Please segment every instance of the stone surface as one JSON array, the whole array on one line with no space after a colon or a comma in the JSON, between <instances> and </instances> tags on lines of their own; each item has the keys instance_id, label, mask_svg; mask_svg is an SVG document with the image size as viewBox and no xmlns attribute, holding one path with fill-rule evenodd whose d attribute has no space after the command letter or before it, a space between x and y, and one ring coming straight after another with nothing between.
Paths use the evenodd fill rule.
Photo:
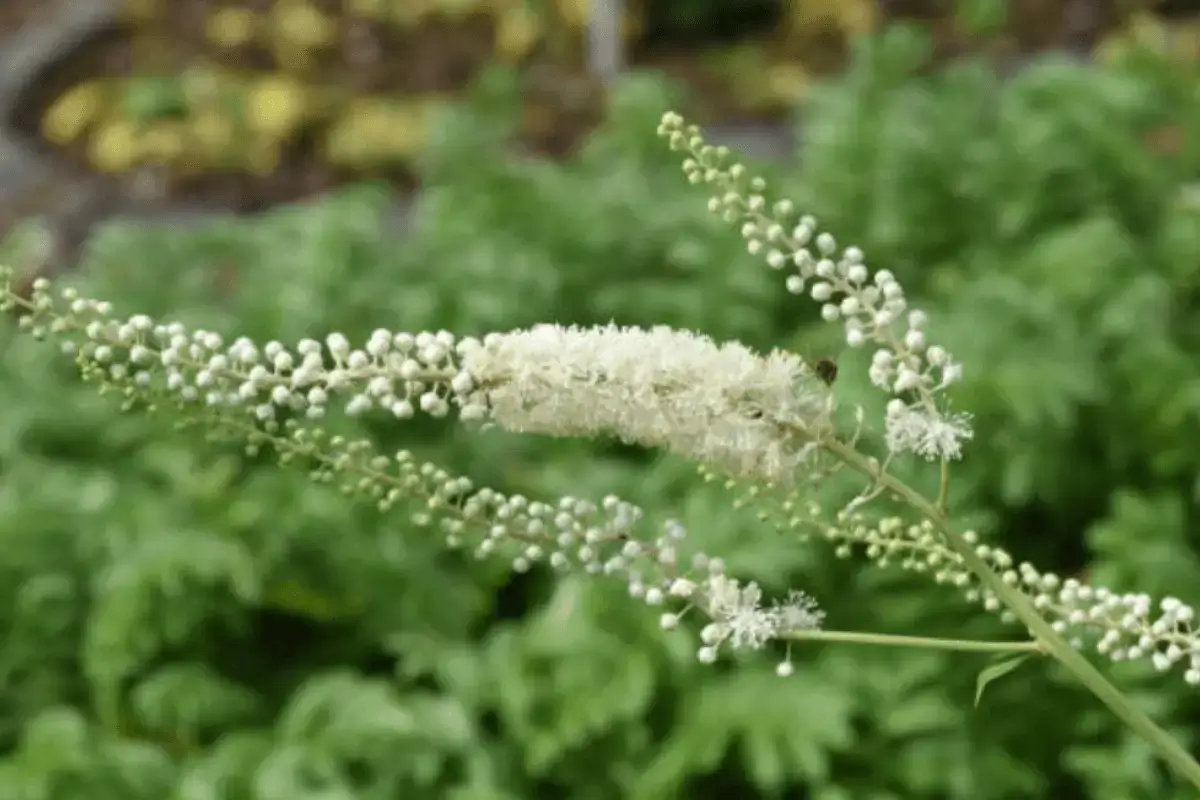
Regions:
<instances>
[{"instance_id":1,"label":"stone surface","mask_svg":"<svg viewBox=\"0 0 1200 800\"><path fill-rule=\"evenodd\" d=\"M44 217L49 221L56 235L56 257L70 259L85 239L93 218L102 214L109 200L99 182L86 176L73 175L58 167L43 150L14 132L10 124L12 106L19 94L31 84L43 70L112 20L118 0L52 0L26 17L23 25L0 38L0 118L5 122L0 127L0 231L6 231L15 223L28 217Z\"/></svg>"}]
</instances>

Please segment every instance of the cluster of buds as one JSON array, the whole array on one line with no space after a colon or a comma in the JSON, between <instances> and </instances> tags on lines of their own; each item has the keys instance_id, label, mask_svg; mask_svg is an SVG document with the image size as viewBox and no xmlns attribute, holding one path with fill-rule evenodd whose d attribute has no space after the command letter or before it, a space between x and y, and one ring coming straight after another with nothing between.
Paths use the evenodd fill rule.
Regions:
<instances>
[{"instance_id":1,"label":"cluster of buds","mask_svg":"<svg viewBox=\"0 0 1200 800\"><path fill-rule=\"evenodd\" d=\"M682 169L691 183L710 187L709 211L738 226L750 254L763 256L771 269L788 272L784 285L791 294L807 294L818 303L824 321L842 324L846 344L851 348L874 347L869 374L871 382L891 395L885 421L887 446L892 454L913 452L932 460L961 458L963 443L972 437L968 415L948 411L940 394L963 378L962 368L943 347L928 343L926 335L927 316L910 305L898 280L889 270L870 271L859 247L841 248L831 233L819 231L817 220L812 215L798 215L792 203L786 199L772 203L765 197L766 183L761 177L751 177L742 163L731 162L729 149L706 144L697 126L689 125L675 112L665 113L658 130L674 150L687 154Z\"/></svg>"},{"instance_id":2,"label":"cluster of buds","mask_svg":"<svg viewBox=\"0 0 1200 800\"><path fill-rule=\"evenodd\" d=\"M1147 660L1160 672L1182 665L1185 683L1200 687L1200 630L1195 627L1196 610L1176 598L1166 597L1157 604L1145 593L1120 593L1039 570L1027 562L1016 562L1005 549L982 543L973 530L963 534L978 554L1007 584L1022 591L1051 626L1077 649L1090 649L1113 661ZM813 531L834 545L839 557L849 557L857 549L881 567L894 563L904 569L930 577L937 583L957 587L967 598L1010 623L1016 619L992 591L984 586L928 522L910 524L895 516L873 521L860 513L843 514L836 524L823 523L821 508L811 503L803 514L793 514L790 526L801 534Z\"/></svg>"},{"instance_id":3,"label":"cluster of buds","mask_svg":"<svg viewBox=\"0 0 1200 800\"><path fill-rule=\"evenodd\" d=\"M784 602L763 608L761 590L755 583L743 584L726 574L725 561L700 552L682 553L689 533L683 524L669 519L654 537L640 535L645 522L642 508L610 495L599 504L570 496L550 504L474 486L468 478L452 476L432 464L418 462L409 451L401 451L392 458L376 454L367 440L349 443L314 430L293 426L292 436L271 439L271 445L288 457L303 456L324 464L313 475L318 481L342 481L347 491L374 499L383 511L403 500L420 499L426 507L411 518L418 526L439 526L449 548L471 548L478 559L506 554L516 572L525 572L542 562L561 573L577 570L624 580L630 597L661 610L660 625L665 630L675 630L690 611L696 610L710 620L702 629L697 657L703 664L715 663L722 645L734 649L760 649L773 640L786 640L792 633L820 628L823 616L813 598L793 589ZM791 675L793 668L789 657L776 668L779 675Z\"/></svg>"},{"instance_id":4,"label":"cluster of buds","mask_svg":"<svg viewBox=\"0 0 1200 800\"><path fill-rule=\"evenodd\" d=\"M166 396L185 403L200 403L210 408L241 408L261 422L274 421L286 411L312 419L324 418L332 398L340 395L344 412L354 417L373 409L384 409L397 419L411 419L418 409L434 417L445 417L454 405L465 419L483 419L487 412L485 395L461 366L461 354L475 343L444 331L413 334L376 330L362 349L354 349L342 333L329 334L323 343L309 338L291 348L273 340L261 347L243 336L228 345L220 334L205 330L189 330L179 322L161 323L141 314L125 319L113 319L111 303L82 297L71 287L64 288L57 298L51 294L49 281L36 281L27 313L21 319L21 325L37 338L55 337L88 375L124 383L145 396Z\"/></svg>"}]
</instances>

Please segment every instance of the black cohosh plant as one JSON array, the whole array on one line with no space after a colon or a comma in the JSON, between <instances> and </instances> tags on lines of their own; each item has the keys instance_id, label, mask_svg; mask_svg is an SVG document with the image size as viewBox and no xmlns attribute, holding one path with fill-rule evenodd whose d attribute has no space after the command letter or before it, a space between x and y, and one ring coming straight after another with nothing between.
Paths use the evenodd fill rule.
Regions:
<instances>
[{"instance_id":1,"label":"black cohosh plant","mask_svg":"<svg viewBox=\"0 0 1200 800\"><path fill-rule=\"evenodd\" d=\"M971 415L951 408L949 396L964 371L945 346L927 340L927 315L912 306L892 272L870 268L858 247L844 247L788 201L768 199L766 186L726 150L706 145L698 129L668 112L658 132L682 158L686 179L709 190L708 210L739 229L749 251L781 273L786 291L818 302L823 320L841 326L847 347L871 349L868 380L888 397L883 420L869 421L863 409L842 407L836 382L794 354L780 350L767 354L674 328L570 327L549 324L475 338L444 331L405 332L380 328L358 347L339 332L290 344L235 339L142 315L118 318L112 304L39 279L28 297L15 290L12 270L0 272L0 307L20 314L20 328L34 337L56 341L100 391L122 395L128 407L143 406L266 449L386 511L403 501L423 505L411 521L439 531L448 546L506 559L520 572L538 565L623 579L631 597L657 609L663 629L676 629L687 615L702 617L696 657L709 664L724 650L818 641L935 648L1054 659L1138 733L1188 782L1200 789L1200 764L1102 674L1084 652L1120 660L1146 660L1158 671L1176 670L1187 684L1200 686L1200 638L1193 625L1194 609L1178 599L1119 593L1040 571L953 524L947 501L951 467L972 440ZM824 630L817 601L797 589L776 600L764 599L752 576L729 575L720 556L693 551L681 523L647 531L642 509L617 497L533 499L480 487L406 451L383 454L368 440L348 440L325 430L322 419L331 414L457 417L465 424L556 437L612 437L686 457L710 477L739 490L738 504L759 505L786 529L830 541L841 555L860 550L879 565L896 564L958 589L1027 634L1012 641L969 641ZM856 475L862 489L853 501L831 515L805 499L805 488L838 472ZM929 499L894 475L892 463L915 458L940 471L940 495ZM776 670L783 677L795 671L789 652Z\"/></svg>"}]
</instances>

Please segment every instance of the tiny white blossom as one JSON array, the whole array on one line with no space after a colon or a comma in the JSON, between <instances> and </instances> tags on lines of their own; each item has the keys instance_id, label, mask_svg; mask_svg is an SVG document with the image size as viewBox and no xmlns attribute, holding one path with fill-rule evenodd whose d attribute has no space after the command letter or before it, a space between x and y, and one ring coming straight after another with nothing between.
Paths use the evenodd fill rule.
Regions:
<instances>
[{"instance_id":1,"label":"tiny white blossom","mask_svg":"<svg viewBox=\"0 0 1200 800\"><path fill-rule=\"evenodd\" d=\"M777 604L773 607L772 612L777 629L782 634L790 631L813 630L819 628L824 618L824 613L818 609L816 600L801 591L791 590L788 595L786 602Z\"/></svg>"},{"instance_id":2,"label":"tiny white blossom","mask_svg":"<svg viewBox=\"0 0 1200 800\"><path fill-rule=\"evenodd\" d=\"M773 615L761 608L761 590L755 582L740 586L738 581L722 575L710 577L707 588L708 604L707 610L714 621L717 641L728 641L732 647L756 649L761 647L776 634L776 621Z\"/></svg>"},{"instance_id":3,"label":"tiny white blossom","mask_svg":"<svg viewBox=\"0 0 1200 800\"><path fill-rule=\"evenodd\" d=\"M953 461L962 457L962 443L973 438L969 415L944 413L930 410L924 407L912 407L895 400L889 403L886 419L885 439L888 449L895 454L912 452L931 460L945 459Z\"/></svg>"}]
</instances>

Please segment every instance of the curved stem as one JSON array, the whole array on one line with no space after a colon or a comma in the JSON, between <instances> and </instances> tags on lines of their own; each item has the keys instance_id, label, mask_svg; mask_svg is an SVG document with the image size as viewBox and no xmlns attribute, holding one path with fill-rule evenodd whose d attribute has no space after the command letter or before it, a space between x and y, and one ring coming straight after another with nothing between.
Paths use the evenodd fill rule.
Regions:
<instances>
[{"instance_id":1,"label":"curved stem","mask_svg":"<svg viewBox=\"0 0 1200 800\"><path fill-rule=\"evenodd\" d=\"M1147 740L1164 760L1183 778L1200 790L1200 765L1175 739L1132 703L1086 658L1057 633L1035 608L1029 598L1018 589L1007 584L976 552L974 547L951 524L941 509L903 482L879 470L872 461L852 447L838 440L824 442L825 448L842 462L876 482L930 520L952 550L962 558L965 565L1021 621L1040 644L1045 652L1056 660L1119 718Z\"/></svg>"},{"instance_id":2,"label":"curved stem","mask_svg":"<svg viewBox=\"0 0 1200 800\"><path fill-rule=\"evenodd\" d=\"M822 630L818 629L793 631L782 637L790 641L807 641L874 645L967 652L981 652L994 653L1017 652L1043 653L1045 649L1035 640L999 642L936 638L856 632Z\"/></svg>"}]
</instances>

